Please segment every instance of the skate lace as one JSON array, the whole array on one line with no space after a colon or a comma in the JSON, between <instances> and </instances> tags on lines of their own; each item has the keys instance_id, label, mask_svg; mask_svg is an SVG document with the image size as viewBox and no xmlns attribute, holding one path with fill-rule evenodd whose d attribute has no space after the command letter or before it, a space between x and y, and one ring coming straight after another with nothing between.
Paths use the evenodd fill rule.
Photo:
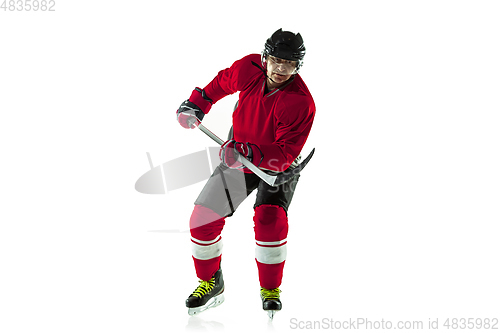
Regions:
<instances>
[{"instance_id":1,"label":"skate lace","mask_svg":"<svg viewBox=\"0 0 500 333\"><path fill-rule=\"evenodd\" d=\"M261 288L261 295L264 299L275 298L279 298L281 290L278 288L273 289L269 289Z\"/></svg>"},{"instance_id":2,"label":"skate lace","mask_svg":"<svg viewBox=\"0 0 500 333\"><path fill-rule=\"evenodd\" d=\"M200 297L200 298L204 295L209 292L214 288L215 284L215 278L213 278L207 281L199 280L200 284L192 294L192 296Z\"/></svg>"}]
</instances>

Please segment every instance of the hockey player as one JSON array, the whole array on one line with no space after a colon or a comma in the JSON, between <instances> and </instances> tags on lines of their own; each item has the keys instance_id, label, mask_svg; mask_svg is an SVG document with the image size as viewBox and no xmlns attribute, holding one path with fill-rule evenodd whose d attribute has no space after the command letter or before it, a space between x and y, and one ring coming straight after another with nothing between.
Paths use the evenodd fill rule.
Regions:
<instances>
[{"instance_id":1,"label":"hockey player","mask_svg":"<svg viewBox=\"0 0 500 333\"><path fill-rule=\"evenodd\" d=\"M231 216L244 199L257 188L257 194L253 216L256 245L255 256L260 280L263 309L268 311L271 318L282 307L279 288L281 284L286 256L288 225L287 212L298 181L299 174L286 183L276 187L270 186L238 162L239 153L264 171L278 173L294 167L300 158L300 153L310 132L315 113L314 101L306 85L298 73L303 63L305 48L301 35L279 29L266 42L262 54L251 54L237 61L229 68L222 70L205 88L195 88L189 99L183 102L177 111L177 120L184 128L193 128L202 121L213 105L222 98L239 91L239 99L233 114L233 125L229 140L222 145L220 153L221 161L196 200L190 220L190 227L194 265L200 284L185 302L191 315L221 304L223 300L224 283L221 268L222 239L220 235L225 223L225 218Z\"/></svg>"}]
</instances>

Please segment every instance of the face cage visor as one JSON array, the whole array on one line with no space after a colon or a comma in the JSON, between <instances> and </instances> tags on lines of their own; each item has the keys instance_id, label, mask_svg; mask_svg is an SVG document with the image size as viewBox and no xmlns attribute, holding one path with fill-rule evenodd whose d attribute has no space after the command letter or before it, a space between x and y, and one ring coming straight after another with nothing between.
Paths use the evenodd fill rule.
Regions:
<instances>
[{"instance_id":1,"label":"face cage visor","mask_svg":"<svg viewBox=\"0 0 500 333\"><path fill-rule=\"evenodd\" d=\"M267 71L277 74L284 75L293 75L298 73L299 64L298 61L288 60L280 58L275 57L270 55L266 55L268 56L264 59L267 63Z\"/></svg>"}]
</instances>

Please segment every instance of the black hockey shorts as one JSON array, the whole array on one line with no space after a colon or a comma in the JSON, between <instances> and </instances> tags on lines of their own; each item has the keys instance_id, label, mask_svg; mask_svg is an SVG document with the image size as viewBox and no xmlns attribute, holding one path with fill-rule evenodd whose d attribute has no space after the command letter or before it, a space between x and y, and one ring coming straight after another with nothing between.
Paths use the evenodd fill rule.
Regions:
<instances>
[{"instance_id":1,"label":"black hockey shorts","mask_svg":"<svg viewBox=\"0 0 500 333\"><path fill-rule=\"evenodd\" d=\"M295 189L300 175L296 175L286 183L276 187L268 185L256 175L252 173L245 173L238 169L232 169L220 164L214 171L196 200L194 205L200 205L210 209L223 217L231 216L240 204L257 188L257 193L254 208L260 205L266 204L280 206L287 212L294 194Z\"/></svg>"}]
</instances>

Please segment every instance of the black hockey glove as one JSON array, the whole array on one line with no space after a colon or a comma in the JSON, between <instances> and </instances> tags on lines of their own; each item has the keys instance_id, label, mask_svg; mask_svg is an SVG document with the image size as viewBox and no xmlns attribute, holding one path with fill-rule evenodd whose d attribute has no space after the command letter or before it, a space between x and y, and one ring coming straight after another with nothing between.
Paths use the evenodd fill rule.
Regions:
<instances>
[{"instance_id":1,"label":"black hockey glove","mask_svg":"<svg viewBox=\"0 0 500 333\"><path fill-rule=\"evenodd\" d=\"M208 113L213 103L213 101L206 95L204 91L199 88L195 88L192 93L189 99L182 103L177 111L177 119L181 126L185 128L193 128L199 125L203 119L204 115Z\"/></svg>"}]
</instances>

